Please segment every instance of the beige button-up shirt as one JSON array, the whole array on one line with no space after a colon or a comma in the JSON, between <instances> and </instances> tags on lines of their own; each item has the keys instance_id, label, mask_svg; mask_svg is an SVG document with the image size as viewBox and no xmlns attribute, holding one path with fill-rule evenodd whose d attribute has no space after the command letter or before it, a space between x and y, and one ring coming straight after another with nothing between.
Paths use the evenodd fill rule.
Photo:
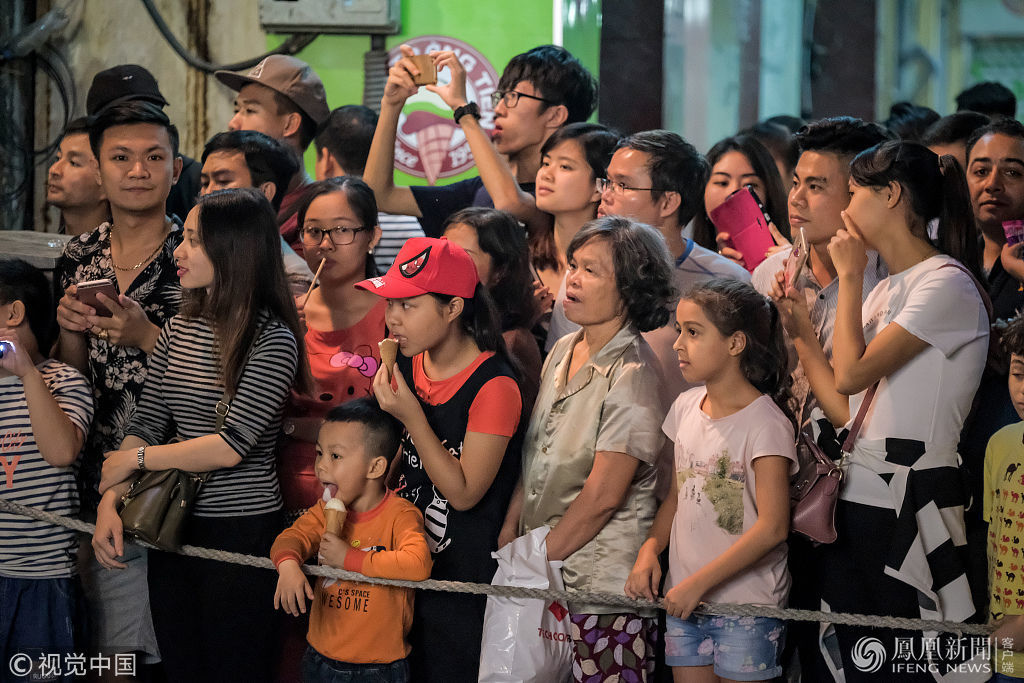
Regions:
<instances>
[{"instance_id":1,"label":"beige button-up shirt","mask_svg":"<svg viewBox=\"0 0 1024 683\"><path fill-rule=\"evenodd\" d=\"M651 349L634 328L622 329L569 380L570 354L584 332L566 336L557 342L545 362L538 396L523 448L523 509L519 533L527 533L541 525L555 526L582 490L599 451L624 453L641 460L624 502L598 534L564 561L562 571L566 589L622 593L626 580L655 515L655 463L665 439L660 427L665 416L657 361ZM571 604L573 613L618 613L624 609L593 604Z\"/></svg>"}]
</instances>

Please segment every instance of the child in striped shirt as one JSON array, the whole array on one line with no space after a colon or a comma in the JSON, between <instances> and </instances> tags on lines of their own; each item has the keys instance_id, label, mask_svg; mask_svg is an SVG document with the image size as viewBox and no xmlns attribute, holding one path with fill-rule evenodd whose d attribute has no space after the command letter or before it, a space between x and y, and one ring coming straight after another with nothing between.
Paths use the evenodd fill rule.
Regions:
<instances>
[{"instance_id":1,"label":"child in striped shirt","mask_svg":"<svg viewBox=\"0 0 1024 683\"><path fill-rule=\"evenodd\" d=\"M0 261L0 464L3 470L0 480L0 498L65 516L78 513L78 498L73 466L82 448L93 413L91 389L85 378L71 366L44 357L39 349L48 349L53 340L55 308L47 278L41 271L22 260L4 259ZM29 656L37 667L46 653L74 651L81 643L81 591L76 571L75 557L78 545L73 531L14 513L0 512L0 642L8 647L4 662L16 653Z\"/></svg>"}]
</instances>

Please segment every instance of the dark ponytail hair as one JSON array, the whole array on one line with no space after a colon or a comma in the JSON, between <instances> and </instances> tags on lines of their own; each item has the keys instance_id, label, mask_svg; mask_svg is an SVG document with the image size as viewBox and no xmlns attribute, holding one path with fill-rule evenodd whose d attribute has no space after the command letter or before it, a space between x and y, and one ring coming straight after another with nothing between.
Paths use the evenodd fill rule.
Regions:
<instances>
[{"instance_id":1,"label":"dark ponytail hair","mask_svg":"<svg viewBox=\"0 0 1024 683\"><path fill-rule=\"evenodd\" d=\"M893 140L877 145L857 155L851 163L851 177L856 184L865 187L878 188L887 186L891 182L897 182L908 199L909 221L912 232L931 243L943 253L959 261L981 282L980 262L971 202L964 171L955 157L948 155L940 157L920 143ZM936 217L939 221L937 239L932 241L928 238L927 223Z\"/></svg>"},{"instance_id":2,"label":"dark ponytail hair","mask_svg":"<svg viewBox=\"0 0 1024 683\"><path fill-rule=\"evenodd\" d=\"M533 294L533 276L530 269L526 236L516 219L508 212L486 207L468 207L452 214L446 219L443 231L456 224L464 224L474 229L480 249L491 258L492 269L491 282L487 289L500 316L502 331L529 326L535 315L535 306Z\"/></svg>"},{"instance_id":3,"label":"dark ponytail hair","mask_svg":"<svg viewBox=\"0 0 1024 683\"><path fill-rule=\"evenodd\" d=\"M697 286L689 291L683 298L699 305L704 314L722 335L728 336L741 331L747 340L739 359L740 368L744 376L759 392L769 395L796 428L796 419L790 403L792 399L790 388L792 382L788 367L788 353L778 309L772 300L758 293L750 284L724 278L716 278Z\"/></svg>"},{"instance_id":4,"label":"dark ponytail hair","mask_svg":"<svg viewBox=\"0 0 1024 683\"><path fill-rule=\"evenodd\" d=\"M469 298L463 298L464 308L460 316L459 323L462 330L469 336L473 338L480 351L492 351L509 358L502 334L500 319L493 300L484 285L478 282L473 296ZM442 305L446 305L454 299L454 295L431 293Z\"/></svg>"}]
</instances>

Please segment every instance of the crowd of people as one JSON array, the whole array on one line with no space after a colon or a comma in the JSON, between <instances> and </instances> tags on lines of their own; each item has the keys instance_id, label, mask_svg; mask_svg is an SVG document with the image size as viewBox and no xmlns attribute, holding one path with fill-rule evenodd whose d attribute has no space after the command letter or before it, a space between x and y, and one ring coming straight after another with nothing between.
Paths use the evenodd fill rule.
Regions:
<instances>
[{"instance_id":1,"label":"crowd of people","mask_svg":"<svg viewBox=\"0 0 1024 683\"><path fill-rule=\"evenodd\" d=\"M87 116L69 125L48 176L47 195L70 239L51 279L23 261L0 258L0 452L6 479L0 498L95 522L93 538L12 513L0 512L0 652L77 651L137 654L149 680L476 681L486 612L485 598L305 576L306 561L389 579L490 582L497 566L492 552L539 528L567 589L663 600L664 611L568 603L574 681L677 680L881 680L850 659L858 641L935 636L906 630L703 614L701 601L995 624L999 654L972 680L1024 680L1024 574L1019 557L1024 526L1024 322L1015 320L1024 290L1024 133L1011 92L991 82L963 92L952 115L901 102L886 122L776 116L718 142L705 154L670 130L621 133L592 122L597 82L569 51L549 44L519 54L506 65L495 94L493 134L481 126L480 104L467 100L465 68L451 51L429 54L442 84L424 86L445 102L469 145L480 176L439 187L394 184L394 148L402 110L422 69L407 45L389 72L379 112L353 104L330 110L319 76L298 58L274 54L245 74L216 73L236 93L235 114L195 160L183 156L156 80L140 65L118 65L96 74L87 98ZM123 526L118 505L140 472L200 472L204 481L183 527L183 543L272 558L278 573L135 546ZM843 468L834 543L815 543L791 530L790 480L809 459L808 439ZM726 203L747 187L757 197L773 247L751 254L719 218ZM918 670L901 673L899 680L940 680L968 658L942 633ZM311 143L316 151L315 182L298 161ZM848 453L839 447L851 429L857 437Z\"/></svg>"}]
</instances>

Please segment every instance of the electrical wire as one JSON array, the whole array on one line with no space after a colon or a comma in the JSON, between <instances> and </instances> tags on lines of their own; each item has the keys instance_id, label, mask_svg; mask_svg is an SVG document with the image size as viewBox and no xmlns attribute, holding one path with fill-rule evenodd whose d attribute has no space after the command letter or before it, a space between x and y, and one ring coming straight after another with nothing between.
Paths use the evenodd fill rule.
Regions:
<instances>
[{"instance_id":1,"label":"electrical wire","mask_svg":"<svg viewBox=\"0 0 1024 683\"><path fill-rule=\"evenodd\" d=\"M256 57L231 64L217 65L202 59L188 51L174 35L152 0L140 0L160 33L178 55L188 64L195 69L208 73L212 73L218 70L241 71L257 64L268 56L275 54L281 54L294 55L310 44L320 34L312 33L293 34L277 48Z\"/></svg>"}]
</instances>

